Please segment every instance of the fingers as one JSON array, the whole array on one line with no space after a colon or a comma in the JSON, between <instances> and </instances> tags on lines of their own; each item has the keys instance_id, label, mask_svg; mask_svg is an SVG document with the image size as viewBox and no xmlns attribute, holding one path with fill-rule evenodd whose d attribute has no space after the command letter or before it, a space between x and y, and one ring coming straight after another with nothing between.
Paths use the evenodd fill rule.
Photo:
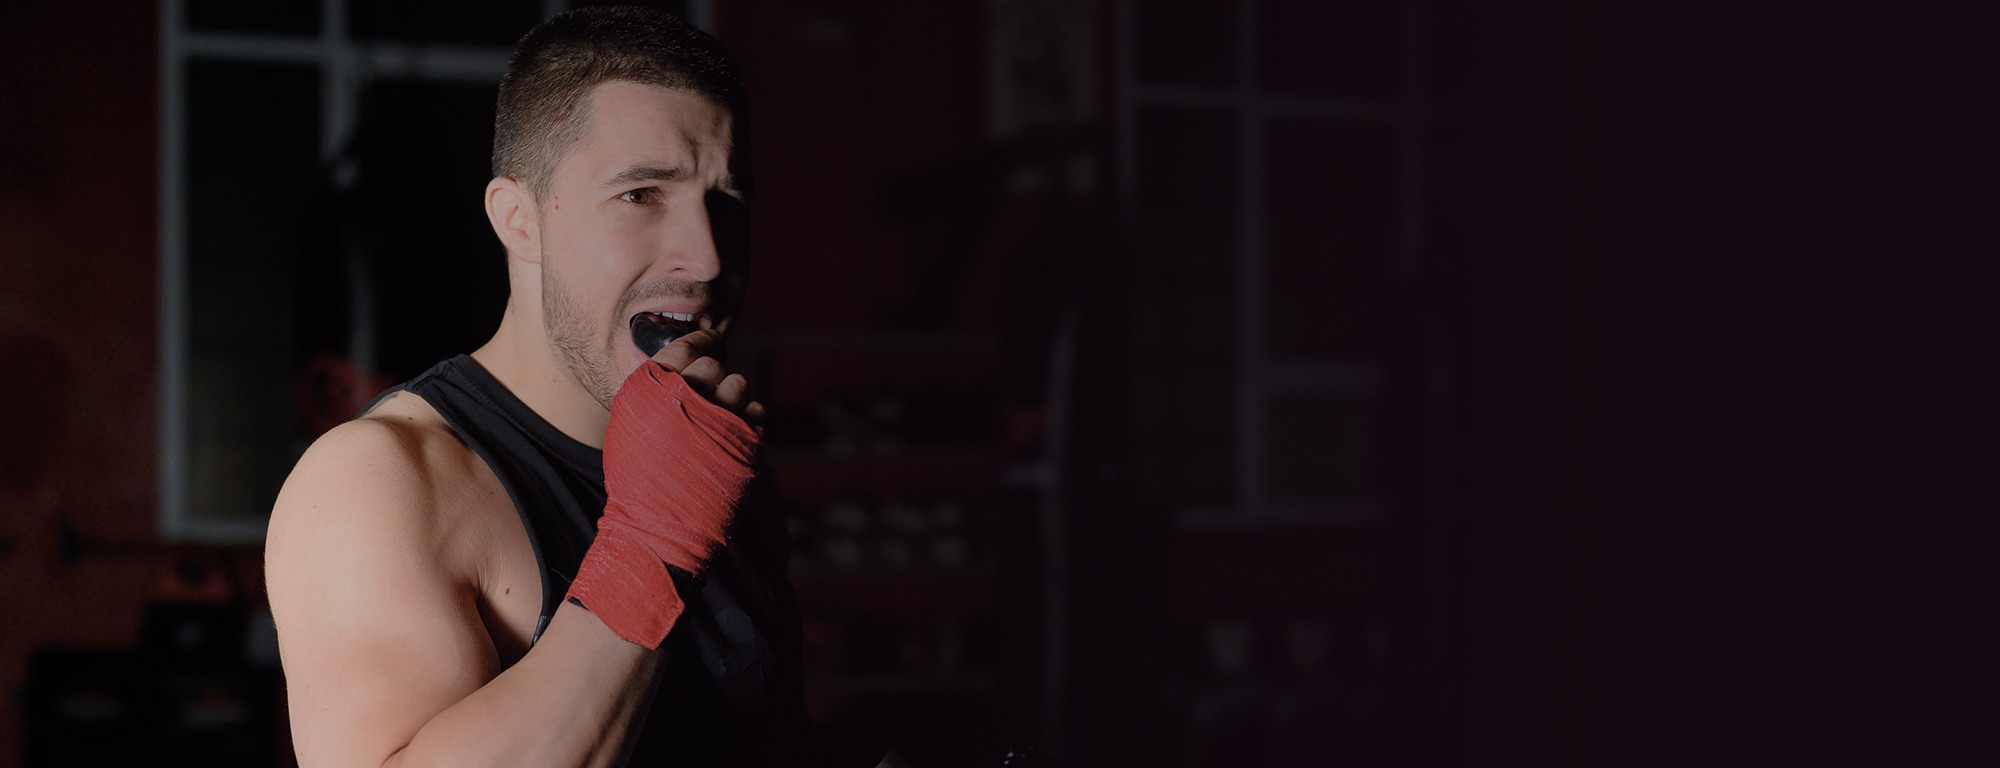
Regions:
<instances>
[{"instance_id":1,"label":"fingers","mask_svg":"<svg viewBox=\"0 0 2000 768\"><path fill-rule=\"evenodd\" d=\"M712 357L700 357L679 369L679 374L705 396L712 397L716 389L728 374L719 361Z\"/></svg>"},{"instance_id":2,"label":"fingers","mask_svg":"<svg viewBox=\"0 0 2000 768\"><path fill-rule=\"evenodd\" d=\"M662 348L652 359L679 374L696 392L712 402L737 413L753 423L761 423L765 416L765 408L760 404L748 400L748 382L741 374L729 373L717 359L709 355L719 344L722 335L716 330L703 329L691 332Z\"/></svg>"},{"instance_id":3,"label":"fingers","mask_svg":"<svg viewBox=\"0 0 2000 768\"><path fill-rule=\"evenodd\" d=\"M707 329L690 332L661 348L652 358L669 369L686 375L686 368L697 360L709 355L722 339L718 331Z\"/></svg>"},{"instance_id":4,"label":"fingers","mask_svg":"<svg viewBox=\"0 0 2000 768\"><path fill-rule=\"evenodd\" d=\"M714 393L711 398L716 403L732 410L737 410L745 401L745 397L748 388L747 381L741 374L732 373L723 378L715 387Z\"/></svg>"},{"instance_id":5,"label":"fingers","mask_svg":"<svg viewBox=\"0 0 2000 768\"><path fill-rule=\"evenodd\" d=\"M720 365L711 358L701 358L693 363L681 374L691 387L705 398L752 421L761 421L763 412L762 405L749 400L748 395L749 386L746 378L740 374L731 373L724 376ZM753 409L756 415L750 419Z\"/></svg>"}]
</instances>

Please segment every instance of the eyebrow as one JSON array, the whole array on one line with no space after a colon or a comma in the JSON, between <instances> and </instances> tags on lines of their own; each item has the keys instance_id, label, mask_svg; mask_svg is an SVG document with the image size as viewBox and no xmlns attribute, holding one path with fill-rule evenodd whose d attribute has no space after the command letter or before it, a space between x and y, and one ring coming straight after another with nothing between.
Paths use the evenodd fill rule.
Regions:
<instances>
[{"instance_id":1,"label":"eyebrow","mask_svg":"<svg viewBox=\"0 0 2000 768\"><path fill-rule=\"evenodd\" d=\"M648 165L636 165L627 168L605 182L605 186L616 186L645 181L677 181L685 177L686 173L682 168L674 166Z\"/></svg>"}]
</instances>

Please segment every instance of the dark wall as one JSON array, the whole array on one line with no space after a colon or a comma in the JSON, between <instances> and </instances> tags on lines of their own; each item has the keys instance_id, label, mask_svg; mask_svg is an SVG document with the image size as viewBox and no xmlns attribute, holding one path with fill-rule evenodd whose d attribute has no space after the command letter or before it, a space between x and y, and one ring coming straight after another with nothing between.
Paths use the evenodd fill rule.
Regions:
<instances>
[{"instance_id":1,"label":"dark wall","mask_svg":"<svg viewBox=\"0 0 2000 768\"><path fill-rule=\"evenodd\" d=\"M58 541L62 523L95 542L146 542L156 537L156 342L156 19L150 3L37 3L8 7L0 31L0 99L7 106L0 122L0 466L0 602L0 686L11 693L0 700L0 766L14 766L20 758L16 699L30 649L49 643L122 648L133 644L142 606L163 563L146 547L65 561Z\"/></svg>"},{"instance_id":2,"label":"dark wall","mask_svg":"<svg viewBox=\"0 0 2000 768\"><path fill-rule=\"evenodd\" d=\"M1577 765L1827 761L1860 765L1962 754L1979 643L1964 614L1991 525L1983 522L1994 497L1966 462L1987 451L1973 418L1993 378L1974 351L1986 345L1993 236L1974 206L1991 121L1973 118L1964 97L1993 65L1965 16L1810 7L1761 8L1655 3L1541 2L1476 6L1459 59L1480 112L1464 142L1453 236L1442 321L1450 330L1446 496L1404 527L1395 557L1404 601L1433 627L1407 651L1397 745L1412 764L1480 764L1495 755Z\"/></svg>"},{"instance_id":3,"label":"dark wall","mask_svg":"<svg viewBox=\"0 0 2000 768\"><path fill-rule=\"evenodd\" d=\"M1968 671L1986 601L1964 597L1991 538L1966 521L1990 517L1991 495L1963 479L1991 473L1974 406L1988 395L1990 244L1975 108L1983 98L1971 21L1577 2L1444 6L1434 53L1474 120L1435 127L1428 241L1434 267L1407 318L1440 346L1407 349L1427 376L1410 422L1438 428L1406 448L1428 458L1398 482L1412 501L1387 531L1386 566L1396 627L1390 707L1396 762L1431 765L1500 762L1683 764L1753 743L1757 759L1935 754L1967 719ZM128 647L164 560L155 540L156 18L149 4L41 3L7 10L0 34L0 541L0 688L17 689L29 649L50 644ZM760 200L760 260L750 312L777 330L864 326L898 265L871 262L866 243L897 254L895 234L866 220L877 174L946 157L981 140L983 94L953 85L981 77L977 5L771 4L767 15L723 3L721 25L753 80L761 173L795 174ZM18 760L15 698L0 699L0 768ZM865 35L886 25L920 25L935 33L888 35L889 47ZM62 526L97 545L66 558ZM253 581L255 552L235 555ZM815 153L822 140L853 153ZM1159 546L1134 556L1158 566ZM780 294L779 283L823 287Z\"/></svg>"},{"instance_id":4,"label":"dark wall","mask_svg":"<svg viewBox=\"0 0 2000 768\"><path fill-rule=\"evenodd\" d=\"M899 232L880 216L882 185L892 175L927 168L978 148L985 138L984 27L981 8L969 3L914 4L864 0L812 3L777 0L757 3L718 3L718 33L741 62L750 91L757 190L751 284L744 315L753 328L783 332L854 332L880 322L880 307L907 291L908 249Z\"/></svg>"},{"instance_id":5,"label":"dark wall","mask_svg":"<svg viewBox=\"0 0 2000 768\"><path fill-rule=\"evenodd\" d=\"M1481 754L1505 754L1544 764L1599 765L1611 762L1617 602L1612 535L1618 515L1612 486L1619 428L1614 414L1623 350L1614 337L1624 248L1619 187L1626 129L1625 29L1619 10L1600 3L1432 5L1435 55L1428 74L1445 102L1465 105L1469 117L1433 121L1434 162L1428 176L1426 298L1405 320L1425 327L1434 349L1404 351L1427 376L1422 399L1433 417L1406 420L1406 429L1430 423L1438 433L1405 489L1412 497L1392 526L1391 582L1405 645L1397 656L1393 736L1398 763L1447 765L1477 762Z\"/></svg>"},{"instance_id":6,"label":"dark wall","mask_svg":"<svg viewBox=\"0 0 2000 768\"><path fill-rule=\"evenodd\" d=\"M1988 666L1992 636L1966 608L1981 602L1996 496L1979 463L1989 438L1993 368L1977 350L1990 345L1996 240L1979 201L1990 200L1993 120L1965 96L1983 89L1996 62L1978 30L1991 27L1990 14L1970 7L1701 9L1641 3L1631 8L1630 160L1619 193L1629 217L1618 343L1629 348L1618 476L1625 682L1623 739L1656 746L1638 762L1665 764L1713 749L1735 749L1746 761L1819 759L1852 765L1965 759L1977 730L1966 721L1983 694L1968 672Z\"/></svg>"}]
</instances>

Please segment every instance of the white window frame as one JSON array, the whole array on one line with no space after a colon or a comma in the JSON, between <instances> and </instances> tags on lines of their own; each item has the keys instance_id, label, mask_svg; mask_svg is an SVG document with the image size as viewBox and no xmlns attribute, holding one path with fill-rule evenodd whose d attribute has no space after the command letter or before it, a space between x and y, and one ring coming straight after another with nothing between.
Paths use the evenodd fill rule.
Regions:
<instances>
[{"instance_id":1,"label":"white window frame","mask_svg":"<svg viewBox=\"0 0 2000 768\"><path fill-rule=\"evenodd\" d=\"M190 446L188 388L190 341L188 334L186 154L187 122L185 84L186 65L192 59L317 66L321 77L319 150L323 162L335 158L353 130L360 96L375 77L390 77L428 82L495 84L505 74L510 47L371 42L350 37L346 28L348 0L321 0L320 34L312 36L197 31L187 28L185 0L160 1L159 242L158 363L159 381L158 463L160 535L167 541L225 544L261 543L265 535L265 521L203 519L190 508ZM688 0L687 21L713 33L715 0ZM569 0L542 0L543 18L567 10Z\"/></svg>"},{"instance_id":2,"label":"white window frame","mask_svg":"<svg viewBox=\"0 0 2000 768\"><path fill-rule=\"evenodd\" d=\"M1171 509L1178 528L1202 529L1373 522L1381 517L1381 505L1373 501L1296 504L1273 502L1266 487L1265 414L1270 396L1282 394L1375 395L1381 391L1383 375L1380 361L1286 361L1267 358L1265 320L1268 249L1266 233L1266 130L1273 121L1302 119L1330 124L1389 126L1396 130L1399 146L1395 170L1398 219L1391 273L1398 277L1413 275L1418 256L1421 128L1425 101L1419 69L1421 34L1420 8L1414 0L1400 1L1405 40L1399 65L1404 95L1395 102L1371 102L1267 93L1258 85L1257 1L1236 2L1237 81L1229 87L1143 84L1137 73L1136 0L1119 1L1116 148L1121 217L1127 222L1137 221L1137 116L1141 109L1152 106L1204 108L1232 114L1237 124L1237 329L1235 458L1235 502L1225 509Z\"/></svg>"}]
</instances>

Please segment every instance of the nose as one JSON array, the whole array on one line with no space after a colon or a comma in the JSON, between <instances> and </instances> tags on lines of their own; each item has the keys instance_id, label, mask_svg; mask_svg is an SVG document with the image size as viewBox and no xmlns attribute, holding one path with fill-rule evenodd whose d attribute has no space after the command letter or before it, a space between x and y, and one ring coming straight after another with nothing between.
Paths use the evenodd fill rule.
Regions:
<instances>
[{"instance_id":1,"label":"nose","mask_svg":"<svg viewBox=\"0 0 2000 768\"><path fill-rule=\"evenodd\" d=\"M654 267L658 271L691 282L710 283L722 274L722 263L715 237L715 228L707 206L698 202L693 205L682 205L668 220L667 230L663 235L662 249Z\"/></svg>"}]
</instances>

